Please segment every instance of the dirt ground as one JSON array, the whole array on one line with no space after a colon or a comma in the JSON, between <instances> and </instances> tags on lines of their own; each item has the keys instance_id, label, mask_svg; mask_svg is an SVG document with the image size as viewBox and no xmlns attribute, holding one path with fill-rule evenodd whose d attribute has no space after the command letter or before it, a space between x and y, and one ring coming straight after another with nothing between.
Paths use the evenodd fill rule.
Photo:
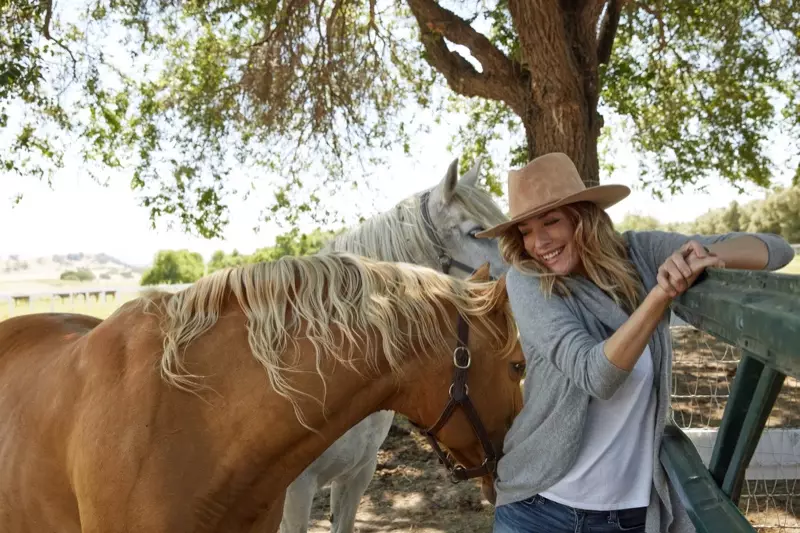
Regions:
<instances>
[{"instance_id":1,"label":"dirt ground","mask_svg":"<svg viewBox=\"0 0 800 533\"><path fill-rule=\"evenodd\" d=\"M451 483L429 445L399 414L379 454L378 469L361 502L357 520L357 531L361 533L393 532L438 533L490 533L493 521L493 507L481 498L478 482ZM735 350L692 328L675 328L673 332L675 363L673 370L673 407L676 420L681 427L716 427L724 411L724 400L733 377L740 354ZM796 488L794 480L751 483L739 505L759 533L769 533L800 529L800 483ZM769 422L768 427L800 427L800 398L795 380L787 380ZM329 488L325 487L317 496L312 515L311 533L326 533L330 532L329 511Z\"/></svg>"}]
</instances>

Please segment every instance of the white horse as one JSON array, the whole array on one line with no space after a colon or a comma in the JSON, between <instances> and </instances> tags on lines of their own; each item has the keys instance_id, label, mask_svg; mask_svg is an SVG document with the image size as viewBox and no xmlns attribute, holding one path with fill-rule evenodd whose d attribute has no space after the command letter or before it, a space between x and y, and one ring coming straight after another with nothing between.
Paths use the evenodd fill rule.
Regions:
<instances>
[{"instance_id":1,"label":"white horse","mask_svg":"<svg viewBox=\"0 0 800 533\"><path fill-rule=\"evenodd\" d=\"M443 270L463 278L483 264L489 262L491 275L496 278L508 270L508 265L501 259L496 240L474 238L476 232L508 220L488 193L476 187L480 176L480 160L459 179L456 159L450 165L445 176L438 185L405 199L390 210L369 219L354 229L338 236L326 246L325 250L346 251L382 260L414 263ZM391 411L381 411L368 416L338 439L291 484L286 492L283 517L280 527L280 533L307 533L313 499L319 488L331 483L331 533L350 533L354 531L356 513L361 499L376 470L378 452L390 429L395 413Z\"/></svg>"}]
</instances>

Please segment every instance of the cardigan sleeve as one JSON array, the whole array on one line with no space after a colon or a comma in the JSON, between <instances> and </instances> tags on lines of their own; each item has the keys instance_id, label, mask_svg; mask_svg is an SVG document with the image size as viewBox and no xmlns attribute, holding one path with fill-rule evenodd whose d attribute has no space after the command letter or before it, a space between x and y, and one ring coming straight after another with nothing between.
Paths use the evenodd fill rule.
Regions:
<instances>
[{"instance_id":1,"label":"cardigan sleeve","mask_svg":"<svg viewBox=\"0 0 800 533\"><path fill-rule=\"evenodd\" d=\"M649 265L655 272L671 254L690 240L695 240L706 246L741 236L753 236L765 243L768 251L768 263L764 270L774 271L780 269L791 261L795 254L791 246L781 236L769 233L755 233L737 232L709 235L688 235L674 232L654 231L630 231L625 233L631 243L635 242L638 249L645 251L644 256L651 264Z\"/></svg>"},{"instance_id":2,"label":"cardigan sleeve","mask_svg":"<svg viewBox=\"0 0 800 533\"><path fill-rule=\"evenodd\" d=\"M507 276L507 290L514 315L520 332L521 342L527 360L537 356L552 364L578 387L590 395L600 399L609 399L624 382L630 372L617 367L610 362L604 352L605 341L599 342L590 335L584 322L571 311L561 296L554 294L546 298L541 291L538 277L524 275L512 267Z\"/></svg>"}]
</instances>

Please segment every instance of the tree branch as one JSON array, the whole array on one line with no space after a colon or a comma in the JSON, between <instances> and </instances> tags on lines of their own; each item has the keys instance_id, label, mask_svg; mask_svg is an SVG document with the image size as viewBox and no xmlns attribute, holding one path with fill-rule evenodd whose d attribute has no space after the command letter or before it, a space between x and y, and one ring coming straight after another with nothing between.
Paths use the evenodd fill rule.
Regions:
<instances>
[{"instance_id":1,"label":"tree branch","mask_svg":"<svg viewBox=\"0 0 800 533\"><path fill-rule=\"evenodd\" d=\"M529 86L528 73L520 64L511 60L482 34L472 28L468 22L452 12L442 7L434 0L406 0L418 23L420 29L422 42L428 54L426 58L428 63L444 75L451 89L465 96L476 96L504 102L520 114L525 108ZM479 72L460 54L450 51L446 45L445 38L456 44L466 46L474 57L481 63L483 72Z\"/></svg>"},{"instance_id":2,"label":"tree branch","mask_svg":"<svg viewBox=\"0 0 800 533\"><path fill-rule=\"evenodd\" d=\"M72 61L73 71L73 79L77 79L77 61L71 51L61 40L53 38L50 33L50 26L53 14L53 4L52 0L45 0L44 4L46 9L42 31L45 38L53 42L65 51L70 57Z\"/></svg>"},{"instance_id":3,"label":"tree branch","mask_svg":"<svg viewBox=\"0 0 800 533\"><path fill-rule=\"evenodd\" d=\"M610 59L611 54L618 27L624 0L610 0L598 34L598 39L597 54L598 64L607 64Z\"/></svg>"}]
</instances>

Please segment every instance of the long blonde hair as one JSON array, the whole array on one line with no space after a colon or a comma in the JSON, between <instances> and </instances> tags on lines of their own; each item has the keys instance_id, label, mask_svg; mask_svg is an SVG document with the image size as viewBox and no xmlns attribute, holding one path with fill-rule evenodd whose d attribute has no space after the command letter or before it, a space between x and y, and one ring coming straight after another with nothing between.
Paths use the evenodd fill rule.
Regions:
<instances>
[{"instance_id":1,"label":"long blonde hair","mask_svg":"<svg viewBox=\"0 0 800 533\"><path fill-rule=\"evenodd\" d=\"M580 202L561 207L575 226L573 243L588 278L615 301L621 307L630 313L639 305L642 296L641 291L643 286L640 276L629 258L623 237L613 228L613 223L606 212L591 202ZM523 239L519 230L515 225L501 237L499 245L501 253L505 261L524 273L541 277L541 290L548 296L554 292L565 296L570 293L562 276L553 273L525 250Z\"/></svg>"}]
</instances>

